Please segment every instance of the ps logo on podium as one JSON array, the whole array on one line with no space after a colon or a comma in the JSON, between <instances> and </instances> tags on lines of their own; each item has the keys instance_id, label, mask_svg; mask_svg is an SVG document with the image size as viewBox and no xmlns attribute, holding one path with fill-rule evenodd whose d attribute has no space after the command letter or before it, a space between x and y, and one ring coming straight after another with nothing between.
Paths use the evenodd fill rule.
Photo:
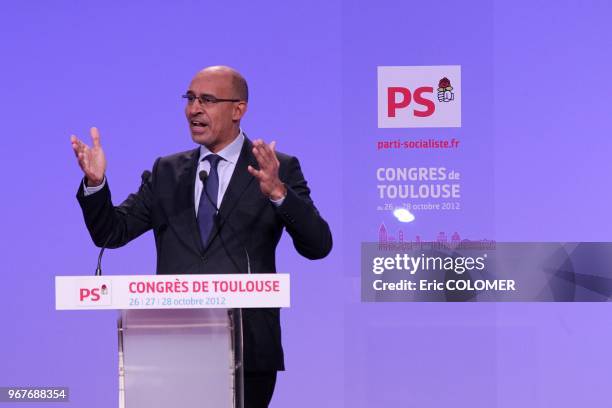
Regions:
<instances>
[{"instance_id":1,"label":"ps logo on podium","mask_svg":"<svg viewBox=\"0 0 612 408\"><path fill-rule=\"evenodd\" d=\"M111 305L111 296L110 283L102 281L98 284L94 286L91 285L91 281L86 281L82 284L78 284L76 290L79 304L84 305Z\"/></svg>"},{"instance_id":2,"label":"ps logo on podium","mask_svg":"<svg viewBox=\"0 0 612 408\"><path fill-rule=\"evenodd\" d=\"M378 70L378 128L440 127L461 127L461 66L406 66L386 67L380 66Z\"/></svg>"}]
</instances>

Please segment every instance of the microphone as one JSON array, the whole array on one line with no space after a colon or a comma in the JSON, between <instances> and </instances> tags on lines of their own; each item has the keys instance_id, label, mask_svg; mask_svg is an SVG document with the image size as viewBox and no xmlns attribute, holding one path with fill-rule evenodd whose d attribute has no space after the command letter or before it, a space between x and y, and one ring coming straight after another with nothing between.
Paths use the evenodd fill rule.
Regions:
<instances>
[{"instance_id":1,"label":"microphone","mask_svg":"<svg viewBox=\"0 0 612 408\"><path fill-rule=\"evenodd\" d=\"M108 236L101 248L98 258L97 265L95 272L95 276L102 276L102 270L101 265L103 254L109 243L112 236L112 230ZM141 174L141 187L146 184L146 183L150 178L152 174L150 171L146 170Z\"/></svg>"},{"instance_id":2,"label":"microphone","mask_svg":"<svg viewBox=\"0 0 612 408\"><path fill-rule=\"evenodd\" d=\"M145 184L151 176L152 174L150 171L146 170L142 172L141 179L141 186Z\"/></svg>"},{"instance_id":3,"label":"microphone","mask_svg":"<svg viewBox=\"0 0 612 408\"><path fill-rule=\"evenodd\" d=\"M236 237L239 237L235 230L229 222L220 214L219 209L215 203L213 202L206 189L206 181L208 177L208 174L206 170L201 170L198 175L200 180L202 181L204 194L209 202L215 210L215 214L214 219L215 223L219 225L216 235L219 235L221 239L224 248L229 257L231 258L232 262L238 271L240 270L233 258L229 253L225 245L225 243L220 232L222 228L226 223L230 228ZM246 255L247 265L247 274L251 274L250 258L246 247L242 241L241 244L244 250Z\"/></svg>"},{"instance_id":4,"label":"microphone","mask_svg":"<svg viewBox=\"0 0 612 408\"><path fill-rule=\"evenodd\" d=\"M99 253L96 270L95 272L95 276L101 276L102 274L101 263L103 254L112 236L112 232L106 240L103 245Z\"/></svg>"},{"instance_id":5,"label":"microphone","mask_svg":"<svg viewBox=\"0 0 612 408\"><path fill-rule=\"evenodd\" d=\"M203 184L203 188L205 188L205 184L208 177L208 172L205 170L201 170L199 173L199 178Z\"/></svg>"}]
</instances>

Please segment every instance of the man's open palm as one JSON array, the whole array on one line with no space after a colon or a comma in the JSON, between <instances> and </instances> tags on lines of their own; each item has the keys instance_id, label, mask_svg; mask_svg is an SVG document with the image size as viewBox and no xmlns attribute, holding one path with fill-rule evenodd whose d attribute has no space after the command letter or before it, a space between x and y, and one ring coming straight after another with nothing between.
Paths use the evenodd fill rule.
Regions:
<instances>
[{"instance_id":1,"label":"man's open palm","mask_svg":"<svg viewBox=\"0 0 612 408\"><path fill-rule=\"evenodd\" d=\"M94 187L100 185L103 181L106 168L106 161L104 153L100 143L100 137L98 129L93 126L90 130L92 141L92 148L78 139L75 135L71 135L71 144L77 158L79 165L83 171L87 179L87 186Z\"/></svg>"}]
</instances>

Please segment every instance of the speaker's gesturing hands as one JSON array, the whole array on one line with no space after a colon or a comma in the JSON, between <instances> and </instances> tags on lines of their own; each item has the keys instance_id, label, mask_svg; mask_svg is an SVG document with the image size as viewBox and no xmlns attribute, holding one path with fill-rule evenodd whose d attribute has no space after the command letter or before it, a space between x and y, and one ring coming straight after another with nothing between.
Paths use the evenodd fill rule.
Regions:
<instances>
[{"instance_id":1,"label":"speaker's gesturing hands","mask_svg":"<svg viewBox=\"0 0 612 408\"><path fill-rule=\"evenodd\" d=\"M286 193L286 188L279 178L279 162L275 153L275 148L276 142L272 142L268 145L262 139L258 139L253 142L253 153L259 165L259 170L256 169L249 165L247 169L258 181L263 194L273 200L278 200L285 197Z\"/></svg>"},{"instance_id":2,"label":"speaker's gesturing hands","mask_svg":"<svg viewBox=\"0 0 612 408\"><path fill-rule=\"evenodd\" d=\"M79 165L85 174L87 186L92 187L98 186L103 183L106 166L106 161L104 153L100 143L100 137L98 129L93 126L90 130L93 145L90 147L77 138L75 135L71 135L71 142L72 148L77 158Z\"/></svg>"}]
</instances>

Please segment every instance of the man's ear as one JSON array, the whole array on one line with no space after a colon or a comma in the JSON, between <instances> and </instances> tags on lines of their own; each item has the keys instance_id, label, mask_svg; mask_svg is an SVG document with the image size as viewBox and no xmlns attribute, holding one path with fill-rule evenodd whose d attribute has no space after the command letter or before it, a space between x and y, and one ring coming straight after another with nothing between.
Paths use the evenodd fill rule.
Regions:
<instances>
[{"instance_id":1,"label":"man's ear","mask_svg":"<svg viewBox=\"0 0 612 408\"><path fill-rule=\"evenodd\" d=\"M233 115L232 119L235 121L239 121L245 114L247 110L247 103L244 101L240 101L234 105Z\"/></svg>"}]
</instances>

